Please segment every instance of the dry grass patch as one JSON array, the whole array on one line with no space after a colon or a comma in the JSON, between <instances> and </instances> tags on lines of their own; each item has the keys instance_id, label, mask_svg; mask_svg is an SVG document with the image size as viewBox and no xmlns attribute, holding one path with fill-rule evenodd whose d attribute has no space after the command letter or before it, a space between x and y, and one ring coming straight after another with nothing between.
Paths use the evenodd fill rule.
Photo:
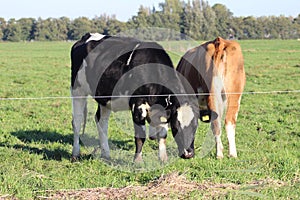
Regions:
<instances>
[{"instance_id":1,"label":"dry grass patch","mask_svg":"<svg viewBox=\"0 0 300 200\"><path fill-rule=\"evenodd\" d=\"M247 184L243 185L231 183L214 183L210 181L205 181L202 183L197 183L193 181L189 181L185 176L177 173L170 173L172 174L163 175L158 179L151 182L145 186L129 186L122 188L101 188L74 190L50 191L48 197L38 197L41 199L88 199L92 200L103 199L187 199L192 193L192 196L202 197L202 199L209 199L221 197L229 193L234 193L242 191L242 193L249 192L249 194L257 193L256 196L263 196L258 193L262 188L270 187L275 188L283 187L289 185L285 182L269 178L264 180L253 181Z\"/></svg>"}]
</instances>

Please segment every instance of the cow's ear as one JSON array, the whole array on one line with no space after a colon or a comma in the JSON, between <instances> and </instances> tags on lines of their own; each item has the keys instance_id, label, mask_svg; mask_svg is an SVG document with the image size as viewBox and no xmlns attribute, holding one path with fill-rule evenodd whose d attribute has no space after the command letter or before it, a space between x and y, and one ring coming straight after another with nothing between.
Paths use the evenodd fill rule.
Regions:
<instances>
[{"instance_id":1,"label":"cow's ear","mask_svg":"<svg viewBox=\"0 0 300 200\"><path fill-rule=\"evenodd\" d=\"M200 120L205 123L209 123L215 120L216 118L217 120L218 114L216 112L209 110L200 110Z\"/></svg>"}]
</instances>

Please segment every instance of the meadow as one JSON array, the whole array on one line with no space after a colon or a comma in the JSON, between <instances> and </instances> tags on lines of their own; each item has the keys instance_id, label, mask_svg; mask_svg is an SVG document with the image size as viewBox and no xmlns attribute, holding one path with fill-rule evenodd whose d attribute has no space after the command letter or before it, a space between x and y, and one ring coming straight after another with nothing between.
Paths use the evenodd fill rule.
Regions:
<instances>
[{"instance_id":1,"label":"meadow","mask_svg":"<svg viewBox=\"0 0 300 200\"><path fill-rule=\"evenodd\" d=\"M112 162L106 162L91 154L95 145L96 130L93 124L94 103L90 101L87 132L82 138L82 156L79 162L70 162L72 146L71 105L70 92L70 49L73 42L0 43L0 199L43 199L52 197L59 193L71 191L81 191L88 188L112 188L119 192L124 188L143 187L174 174L185 178L176 182L176 187L166 180L165 185L170 186L167 196L160 196L160 192L149 192L141 198L148 199L160 199L166 197L177 199L210 199L214 198L227 199L299 199L300 177L300 59L300 41L286 40L248 40L240 41L243 51L247 76L247 82L241 105L237 126L237 141L238 158L234 159L226 157L222 160L216 160L209 125L201 123L198 129L195 142L196 150L195 158L188 160L177 158L176 149L171 133L169 133L168 144L169 162L165 164L158 162L156 142L147 140L143 151L146 161L142 164L137 165L132 162L134 151L134 140L129 112L113 113L110 120L109 132L112 158ZM161 44L167 48L175 64L186 49L187 44L176 42L165 42ZM225 133L223 129L223 140L225 156L228 149ZM139 199L138 191L126 195L130 199ZM184 183L193 183L196 187L185 190Z\"/></svg>"}]
</instances>

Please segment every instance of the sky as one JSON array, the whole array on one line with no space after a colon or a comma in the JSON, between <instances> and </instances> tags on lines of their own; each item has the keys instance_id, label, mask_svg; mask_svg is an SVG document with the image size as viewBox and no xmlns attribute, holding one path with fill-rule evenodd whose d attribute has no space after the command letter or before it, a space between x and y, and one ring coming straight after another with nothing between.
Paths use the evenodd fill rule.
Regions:
<instances>
[{"instance_id":1,"label":"sky","mask_svg":"<svg viewBox=\"0 0 300 200\"><path fill-rule=\"evenodd\" d=\"M81 0L6 0L0 0L0 16L7 20L11 18L19 19L25 17L32 17L37 19L39 17L45 19L49 17L56 18L64 16L74 19L83 16L90 18L106 13L107 15L111 15L115 14L117 19L121 21L128 21L128 19L137 14L138 9L141 5L159 8L158 4L165 1L163 0L89 0L87 1ZM216 3L224 4L235 16L256 16L254 17L275 15L276 16L283 15L296 17L300 12L300 0L247 0L243 1L233 0L208 0L209 5L212 6Z\"/></svg>"}]
</instances>

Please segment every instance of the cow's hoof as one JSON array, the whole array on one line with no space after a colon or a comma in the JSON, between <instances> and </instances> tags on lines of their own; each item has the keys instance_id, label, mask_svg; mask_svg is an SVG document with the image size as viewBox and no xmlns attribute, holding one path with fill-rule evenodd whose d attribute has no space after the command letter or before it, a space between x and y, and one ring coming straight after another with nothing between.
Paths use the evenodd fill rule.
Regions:
<instances>
[{"instance_id":1,"label":"cow's hoof","mask_svg":"<svg viewBox=\"0 0 300 200\"><path fill-rule=\"evenodd\" d=\"M137 153L134 158L134 162L137 163L142 163L143 161L143 159L141 153Z\"/></svg>"},{"instance_id":2,"label":"cow's hoof","mask_svg":"<svg viewBox=\"0 0 300 200\"><path fill-rule=\"evenodd\" d=\"M109 161L111 160L111 157L107 155L101 155L100 157L102 160Z\"/></svg>"},{"instance_id":3,"label":"cow's hoof","mask_svg":"<svg viewBox=\"0 0 300 200\"><path fill-rule=\"evenodd\" d=\"M229 154L229 157L232 158L237 158L237 155L235 154Z\"/></svg>"},{"instance_id":4,"label":"cow's hoof","mask_svg":"<svg viewBox=\"0 0 300 200\"><path fill-rule=\"evenodd\" d=\"M94 155L96 155L99 150L100 152L100 147L94 147L94 149L91 154Z\"/></svg>"},{"instance_id":5,"label":"cow's hoof","mask_svg":"<svg viewBox=\"0 0 300 200\"><path fill-rule=\"evenodd\" d=\"M79 161L79 157L77 156L72 156L71 161L72 163L77 162Z\"/></svg>"},{"instance_id":6,"label":"cow's hoof","mask_svg":"<svg viewBox=\"0 0 300 200\"><path fill-rule=\"evenodd\" d=\"M168 161L168 157L166 153L165 155L160 155L160 160L162 163L166 163Z\"/></svg>"}]
</instances>

